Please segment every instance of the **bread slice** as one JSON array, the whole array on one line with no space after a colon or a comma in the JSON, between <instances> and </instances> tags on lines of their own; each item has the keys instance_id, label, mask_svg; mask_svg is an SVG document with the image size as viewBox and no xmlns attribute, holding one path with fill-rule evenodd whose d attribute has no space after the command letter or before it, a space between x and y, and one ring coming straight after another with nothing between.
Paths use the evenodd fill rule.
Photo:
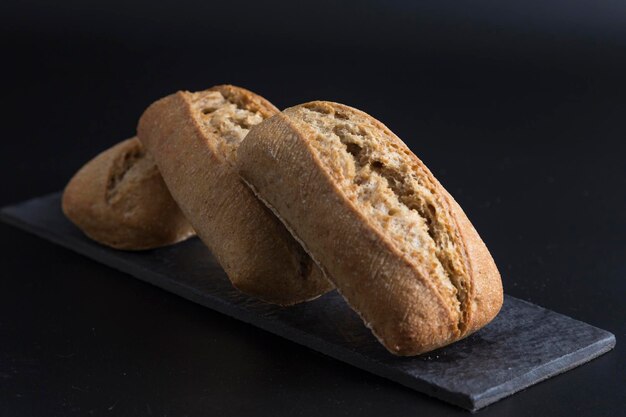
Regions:
<instances>
[{"instance_id":1,"label":"bread slice","mask_svg":"<svg viewBox=\"0 0 626 417\"><path fill-rule=\"evenodd\" d=\"M398 355L415 355L435 349L467 336L492 320L500 309L503 297L500 276L492 257L462 210L426 167L397 136L381 123L365 113L341 104L317 101L290 108L252 128L237 152L240 175L278 216L303 244L347 301L389 351Z\"/></svg>"},{"instance_id":2,"label":"bread slice","mask_svg":"<svg viewBox=\"0 0 626 417\"><path fill-rule=\"evenodd\" d=\"M201 92L178 92L153 103L140 118L138 129L138 137L153 156L170 191L198 234L215 256L235 286L242 291L272 303L288 305L314 298L332 289L332 285L325 277L287 230L241 181L235 168L237 148L251 127L279 112L274 106L263 98L247 90L223 84Z\"/></svg>"},{"instance_id":3,"label":"bread slice","mask_svg":"<svg viewBox=\"0 0 626 417\"><path fill-rule=\"evenodd\" d=\"M66 216L89 237L98 242L117 249L132 250L149 249L172 244L186 239L196 234L172 198L160 175L152 158L146 153L138 139L134 137L126 140L99 154L80 169L69 182L64 191L62 201L62 209Z\"/></svg>"}]
</instances>

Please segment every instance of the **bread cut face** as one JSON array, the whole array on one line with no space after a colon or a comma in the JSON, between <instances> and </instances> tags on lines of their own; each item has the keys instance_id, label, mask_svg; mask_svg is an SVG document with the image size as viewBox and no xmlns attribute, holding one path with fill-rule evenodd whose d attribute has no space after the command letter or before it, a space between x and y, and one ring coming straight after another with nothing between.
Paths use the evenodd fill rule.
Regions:
<instances>
[{"instance_id":1,"label":"bread cut face","mask_svg":"<svg viewBox=\"0 0 626 417\"><path fill-rule=\"evenodd\" d=\"M251 127L261 122L266 118L274 114L277 110L268 103L251 100L245 100L245 95L239 94L234 87L225 86L198 92L182 92L188 102L192 115L198 122L200 127L212 146L214 155L222 159L230 165L234 165L236 161L236 152L239 145L249 131Z\"/></svg>"},{"instance_id":2,"label":"bread cut face","mask_svg":"<svg viewBox=\"0 0 626 417\"><path fill-rule=\"evenodd\" d=\"M282 224L254 195L242 182L236 170L237 148L251 128L279 111L262 97L242 88L225 85L198 92L178 92L155 102L142 115L138 128L139 138L153 156L170 191L200 237L220 263L236 288L266 301L282 305L290 305L315 298L334 288L308 255Z\"/></svg>"},{"instance_id":3,"label":"bread cut face","mask_svg":"<svg viewBox=\"0 0 626 417\"><path fill-rule=\"evenodd\" d=\"M439 347L465 336L490 321L498 311L502 302L502 290L499 274L489 253L462 211L425 166L388 128L367 114L347 106L329 102L313 102L288 109L253 129L240 149L240 174L266 203L272 207L325 270L338 289L386 347L395 354L412 355ZM310 195L317 195L320 202L312 204ZM281 169L292 164L291 170Z\"/></svg>"},{"instance_id":4,"label":"bread cut face","mask_svg":"<svg viewBox=\"0 0 626 417\"><path fill-rule=\"evenodd\" d=\"M145 151L138 139L134 137L126 140L101 153L82 167L69 182L64 191L62 201L62 208L66 216L89 237L103 244L117 249L132 250L141 250L170 245L186 239L196 234L172 198L152 158Z\"/></svg>"}]
</instances>

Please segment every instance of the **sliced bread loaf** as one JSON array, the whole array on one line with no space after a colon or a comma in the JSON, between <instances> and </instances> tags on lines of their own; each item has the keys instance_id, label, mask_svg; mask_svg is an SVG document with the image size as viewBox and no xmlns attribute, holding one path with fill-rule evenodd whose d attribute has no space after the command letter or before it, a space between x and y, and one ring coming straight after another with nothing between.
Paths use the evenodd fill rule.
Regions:
<instances>
[{"instance_id":1,"label":"sliced bread loaf","mask_svg":"<svg viewBox=\"0 0 626 417\"><path fill-rule=\"evenodd\" d=\"M332 289L332 285L323 275L306 253L285 228L240 180L235 167L237 156L236 150L250 128L279 111L263 98L247 90L235 86L223 85L199 92L178 92L155 102L142 115L138 127L138 137L154 158L171 193L200 237L216 257L235 286L242 291L267 301L283 305L288 305L314 298Z\"/></svg>"},{"instance_id":2,"label":"sliced bread loaf","mask_svg":"<svg viewBox=\"0 0 626 417\"><path fill-rule=\"evenodd\" d=\"M103 244L117 249L132 250L148 249L173 244L194 235L194 231L172 198L152 158L146 153L138 139L135 137L124 141L103 152L84 165L73 177L64 190L62 201L62 208L65 215L89 237Z\"/></svg>"},{"instance_id":3,"label":"sliced bread loaf","mask_svg":"<svg viewBox=\"0 0 626 417\"><path fill-rule=\"evenodd\" d=\"M383 124L359 110L332 102L313 102L290 108L254 127L238 149L239 174L263 201L273 210L321 267L350 305L390 352L400 355L414 355L435 349L467 336L492 320L500 309L503 297L500 275L486 247L462 210L421 161Z\"/></svg>"}]
</instances>

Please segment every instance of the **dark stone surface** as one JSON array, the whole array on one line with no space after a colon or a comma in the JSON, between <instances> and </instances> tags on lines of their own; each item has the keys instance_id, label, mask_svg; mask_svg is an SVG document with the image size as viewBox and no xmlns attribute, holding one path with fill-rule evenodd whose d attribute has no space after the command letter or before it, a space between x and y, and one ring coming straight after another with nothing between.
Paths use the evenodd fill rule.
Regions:
<instances>
[{"instance_id":1,"label":"dark stone surface","mask_svg":"<svg viewBox=\"0 0 626 417\"><path fill-rule=\"evenodd\" d=\"M281 308L252 299L234 289L207 249L196 239L167 248L137 253L125 252L108 249L89 240L64 217L60 210L60 194L53 194L2 209L2 220L193 301L271 332L378 375L385 377L421 392L471 410L476 410L543 380L578 366L612 349L615 345L615 338L611 333L507 295L501 312L491 324L472 336L448 347L415 358L400 358L392 356L383 349L335 291L312 302L289 308Z\"/></svg>"}]
</instances>

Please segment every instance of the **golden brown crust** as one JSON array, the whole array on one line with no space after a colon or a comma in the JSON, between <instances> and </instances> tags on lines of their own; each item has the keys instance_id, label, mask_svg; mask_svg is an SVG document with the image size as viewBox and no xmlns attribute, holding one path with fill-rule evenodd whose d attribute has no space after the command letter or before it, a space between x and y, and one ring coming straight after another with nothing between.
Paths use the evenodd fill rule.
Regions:
<instances>
[{"instance_id":1,"label":"golden brown crust","mask_svg":"<svg viewBox=\"0 0 626 417\"><path fill-rule=\"evenodd\" d=\"M459 205L447 191L441 187L451 204L451 209L458 224L458 229L461 235L461 241L465 249L471 277L471 291L469 297L469 306L467 327L463 335L465 337L486 325L498 314L503 302L503 291L501 279L496 265L488 249L471 223Z\"/></svg>"},{"instance_id":2,"label":"golden brown crust","mask_svg":"<svg viewBox=\"0 0 626 417\"><path fill-rule=\"evenodd\" d=\"M201 238L216 257L235 286L242 291L273 303L288 305L314 298L332 289L332 285L286 229L240 180L227 149L223 147L224 138L234 132L220 132L220 126L231 123L233 119L223 114L223 107L208 106L205 111L198 103L205 105L217 91L231 104L235 104L238 110L259 114L264 118L276 113L277 109L263 98L249 91L233 86L219 86L199 93L179 92L154 102L141 117L138 128L139 138L154 157L168 187ZM215 113L217 120L209 117Z\"/></svg>"},{"instance_id":3,"label":"golden brown crust","mask_svg":"<svg viewBox=\"0 0 626 417\"><path fill-rule=\"evenodd\" d=\"M94 240L116 249L133 250L149 249L169 245L186 239L195 234L193 230L172 198L153 161L136 137L124 141L103 152L84 165L74 176L67 185L63 194L62 208L66 216L87 235Z\"/></svg>"},{"instance_id":4,"label":"golden brown crust","mask_svg":"<svg viewBox=\"0 0 626 417\"><path fill-rule=\"evenodd\" d=\"M238 153L240 175L275 212L320 264L341 293L388 350L398 355L415 355L443 346L468 335L490 321L497 313L502 302L502 290L499 274L486 248L460 208L421 162L381 123L362 112L336 103L316 102L289 109L254 127L240 147ZM454 254L463 257L463 283L460 278L454 283L464 287L446 291L441 280L435 279L436 265L442 263L433 256L418 258L407 256L398 241L376 224L375 219L360 206L353 193L355 185L341 182L343 171L354 177L354 167L349 163L341 162L346 152L321 147L323 128L315 130L299 110L312 104L342 113L341 117L358 117L370 127L394 136L389 139L410 161L436 197L437 211L452 219L446 225L458 251ZM463 290L468 298L462 302L449 296Z\"/></svg>"}]
</instances>

